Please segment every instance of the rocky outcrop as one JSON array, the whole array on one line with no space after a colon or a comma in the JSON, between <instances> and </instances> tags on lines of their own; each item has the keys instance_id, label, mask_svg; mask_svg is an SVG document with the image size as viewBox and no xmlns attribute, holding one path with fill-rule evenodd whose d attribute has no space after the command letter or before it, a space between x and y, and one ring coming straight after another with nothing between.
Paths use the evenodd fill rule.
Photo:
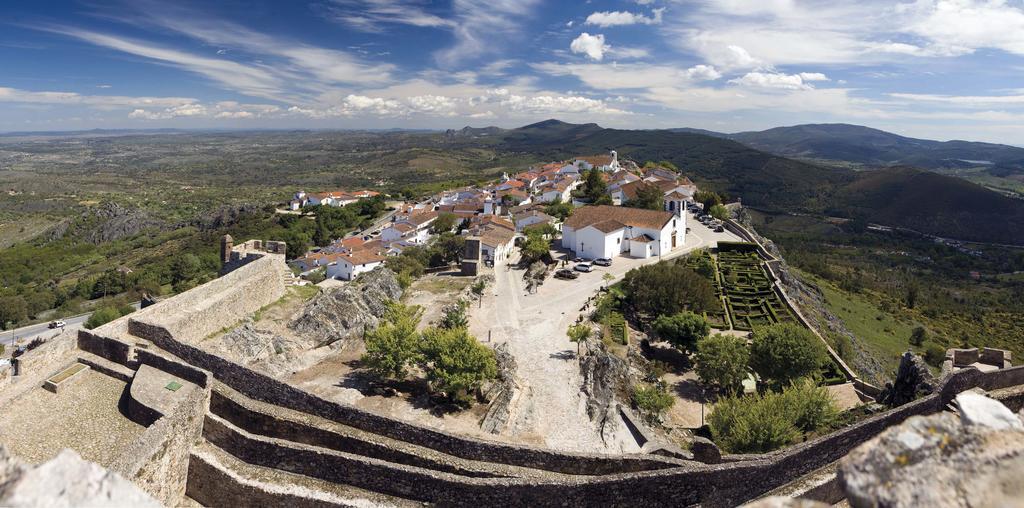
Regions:
<instances>
[{"instance_id":1,"label":"rocky outcrop","mask_svg":"<svg viewBox=\"0 0 1024 508\"><path fill-rule=\"evenodd\" d=\"M899 406L933 392L936 386L936 381L922 358L908 351L902 357L893 382L887 383L882 393L879 397L878 402L893 407Z\"/></svg>"},{"instance_id":2,"label":"rocky outcrop","mask_svg":"<svg viewBox=\"0 0 1024 508\"><path fill-rule=\"evenodd\" d=\"M200 230L205 231L215 230L225 228L237 224L242 217L266 215L263 205L251 204L239 204L235 205L226 205L206 213L188 224Z\"/></svg>"},{"instance_id":3,"label":"rocky outcrop","mask_svg":"<svg viewBox=\"0 0 1024 508\"><path fill-rule=\"evenodd\" d=\"M840 462L838 477L850 504L855 507L909 507L913 506L946 507L989 507L1020 506L1024 491L1024 423L1006 407L996 401L974 392L964 392L956 397L959 416L948 412L927 416L915 416L887 430L854 450Z\"/></svg>"},{"instance_id":4,"label":"rocky outcrop","mask_svg":"<svg viewBox=\"0 0 1024 508\"><path fill-rule=\"evenodd\" d=\"M48 240L52 241L61 239L68 235L72 235L90 243L99 244L118 240L136 235L147 229L155 228L164 229L167 225L163 222L152 218L144 211L124 207L117 203L107 202L97 207L89 209L76 218L66 219L52 228L48 234Z\"/></svg>"},{"instance_id":5,"label":"rocky outcrop","mask_svg":"<svg viewBox=\"0 0 1024 508\"><path fill-rule=\"evenodd\" d=\"M243 324L206 346L208 351L269 374L276 377L293 369L301 354L315 347L315 340L304 341L287 338L269 331L257 328L251 319L247 319Z\"/></svg>"},{"instance_id":6,"label":"rocky outcrop","mask_svg":"<svg viewBox=\"0 0 1024 508\"><path fill-rule=\"evenodd\" d=\"M610 441L614 435L620 431L621 419L618 413L617 395L628 393L631 383L629 362L609 352L601 340L589 340L586 345L586 352L580 360L580 366L583 382L581 389L586 397L588 417L597 424L606 442Z\"/></svg>"},{"instance_id":7,"label":"rocky outcrop","mask_svg":"<svg viewBox=\"0 0 1024 508\"><path fill-rule=\"evenodd\" d=\"M305 337L309 337L316 342L316 347L330 345L354 337L361 337L364 331L375 328L387 308L387 303L401 298L403 292L393 272L387 268L381 267L360 276L354 283L321 293L308 302L298 317L288 325L290 329Z\"/></svg>"},{"instance_id":8,"label":"rocky outcrop","mask_svg":"<svg viewBox=\"0 0 1024 508\"><path fill-rule=\"evenodd\" d=\"M94 463L84 460L73 451L66 449L49 461L34 468L9 455L4 448L0 446L0 507L49 507L106 506L161 507L159 503L125 478Z\"/></svg>"},{"instance_id":9,"label":"rocky outcrop","mask_svg":"<svg viewBox=\"0 0 1024 508\"><path fill-rule=\"evenodd\" d=\"M484 393L484 398L490 402L490 407L481 422L481 428L485 431L494 434L499 434L506 428L511 417L512 405L513 400L519 387L515 374L517 366L514 356L510 352L508 343L502 343L494 349L498 372L498 379Z\"/></svg>"}]
</instances>

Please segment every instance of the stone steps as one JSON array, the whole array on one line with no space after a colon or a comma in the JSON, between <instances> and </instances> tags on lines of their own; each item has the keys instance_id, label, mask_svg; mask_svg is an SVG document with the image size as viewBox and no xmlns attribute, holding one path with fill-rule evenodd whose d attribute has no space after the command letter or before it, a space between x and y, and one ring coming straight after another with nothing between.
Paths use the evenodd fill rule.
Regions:
<instances>
[{"instance_id":1,"label":"stone steps","mask_svg":"<svg viewBox=\"0 0 1024 508\"><path fill-rule=\"evenodd\" d=\"M566 478L570 476L536 469L505 464L464 459L435 450L361 430L313 415L276 406L251 399L218 381L214 381L210 413L240 426L250 433L294 443L350 453L395 464L418 467L471 477L486 478ZM255 413L248 415L233 414L241 409ZM275 428L268 424L271 419L282 423ZM252 423L258 418L262 421L258 424Z\"/></svg>"},{"instance_id":2,"label":"stone steps","mask_svg":"<svg viewBox=\"0 0 1024 508\"><path fill-rule=\"evenodd\" d=\"M424 503L368 491L347 485L324 481L306 476L246 463L208 442L205 442L191 451L186 496L203 506L277 506L300 507L357 507L361 508L383 506L405 507L420 506Z\"/></svg>"}]
</instances>

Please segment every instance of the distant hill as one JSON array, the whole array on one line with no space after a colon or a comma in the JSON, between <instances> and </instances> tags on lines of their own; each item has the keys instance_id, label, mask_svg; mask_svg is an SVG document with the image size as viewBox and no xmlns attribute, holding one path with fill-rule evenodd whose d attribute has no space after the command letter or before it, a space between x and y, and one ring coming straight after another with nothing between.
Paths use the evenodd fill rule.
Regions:
<instances>
[{"instance_id":1,"label":"distant hill","mask_svg":"<svg viewBox=\"0 0 1024 508\"><path fill-rule=\"evenodd\" d=\"M722 137L674 130L627 130L605 129L595 124L576 125L551 120L504 132L498 146L510 151L532 153L547 159L567 158L576 155L603 153L613 149L623 156L640 162L666 160L675 164L701 185L742 199L744 204L768 211L807 213L826 213L848 218L863 217L873 222L912 229L934 235L967 240L1024 244L1024 200L1013 199L961 179L913 169L894 167L868 172L859 172L839 167L823 166L770 154Z\"/></svg>"},{"instance_id":2,"label":"distant hill","mask_svg":"<svg viewBox=\"0 0 1024 508\"><path fill-rule=\"evenodd\" d=\"M1024 173L1024 148L998 144L954 140L945 142L910 138L867 127L845 124L808 124L788 127L780 127L761 131L719 135L738 141L753 148L788 157L841 161L876 167L907 165L934 170L945 170L975 167L986 167L994 174L1001 176L1014 173Z\"/></svg>"},{"instance_id":3,"label":"distant hill","mask_svg":"<svg viewBox=\"0 0 1024 508\"><path fill-rule=\"evenodd\" d=\"M872 222L903 227L930 234L958 239L1024 245L1024 201L1004 196L976 184L957 178L909 167L894 167L873 171L859 173L856 180L835 190L829 211L848 217L863 217Z\"/></svg>"}]
</instances>

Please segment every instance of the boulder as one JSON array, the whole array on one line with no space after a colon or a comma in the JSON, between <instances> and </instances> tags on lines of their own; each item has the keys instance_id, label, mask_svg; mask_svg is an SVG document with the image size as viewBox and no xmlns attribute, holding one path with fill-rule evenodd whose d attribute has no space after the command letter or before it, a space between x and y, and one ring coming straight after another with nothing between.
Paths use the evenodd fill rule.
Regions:
<instances>
[{"instance_id":1,"label":"boulder","mask_svg":"<svg viewBox=\"0 0 1024 508\"><path fill-rule=\"evenodd\" d=\"M6 450L0 447L0 507L53 507L108 506L161 507L160 503L123 477L94 463L84 460L72 450L65 449L54 458L34 468L9 455Z\"/></svg>"},{"instance_id":2,"label":"boulder","mask_svg":"<svg viewBox=\"0 0 1024 508\"><path fill-rule=\"evenodd\" d=\"M1004 405L976 393L966 392L957 396L956 404L960 412L959 416L948 412L925 416L916 416L886 430L871 440L855 449L841 461L838 470L838 479L853 507L914 507L918 506L939 507L989 507L1020 506L1024 494L1024 425Z\"/></svg>"},{"instance_id":3,"label":"boulder","mask_svg":"<svg viewBox=\"0 0 1024 508\"><path fill-rule=\"evenodd\" d=\"M931 394L935 390L936 381L922 358L908 351L902 357L894 379L892 383L888 383L877 401L890 407L895 407L905 404L925 395Z\"/></svg>"},{"instance_id":4,"label":"boulder","mask_svg":"<svg viewBox=\"0 0 1024 508\"><path fill-rule=\"evenodd\" d=\"M289 328L305 337L309 337L316 341L317 347L333 344L343 340L362 337L364 331L373 329L378 325L380 317L386 312L388 302L400 300L403 291L392 271L383 266L370 272L363 274L354 282L319 294L308 302L296 319L289 324Z\"/></svg>"}]
</instances>

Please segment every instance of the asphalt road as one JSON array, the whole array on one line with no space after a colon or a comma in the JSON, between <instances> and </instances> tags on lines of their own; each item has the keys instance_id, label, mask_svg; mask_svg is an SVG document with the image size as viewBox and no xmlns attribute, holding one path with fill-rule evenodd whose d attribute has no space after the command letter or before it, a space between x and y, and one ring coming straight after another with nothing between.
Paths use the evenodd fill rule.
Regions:
<instances>
[{"instance_id":1,"label":"asphalt road","mask_svg":"<svg viewBox=\"0 0 1024 508\"><path fill-rule=\"evenodd\" d=\"M0 332L0 343L6 347L16 343L25 344L38 337L50 338L62 332L60 329L50 329L47 322L38 324L30 325L12 330ZM92 312L61 319L67 324L62 333L75 333L82 328ZM137 309L141 308L139 302L134 302L132 305ZM9 350L5 356L10 354Z\"/></svg>"}]
</instances>

